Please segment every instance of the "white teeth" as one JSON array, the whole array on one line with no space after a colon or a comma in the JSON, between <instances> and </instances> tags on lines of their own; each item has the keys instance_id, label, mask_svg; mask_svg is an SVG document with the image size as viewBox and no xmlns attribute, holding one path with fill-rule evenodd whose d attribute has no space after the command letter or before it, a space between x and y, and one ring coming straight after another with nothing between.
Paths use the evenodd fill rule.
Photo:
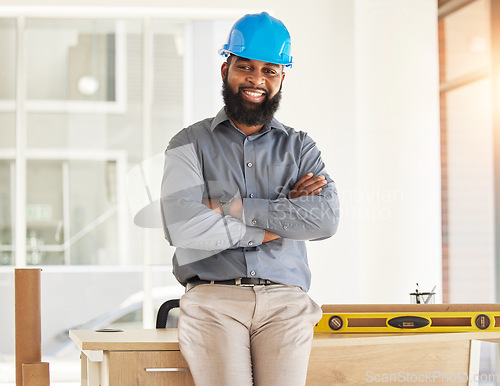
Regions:
<instances>
[{"instance_id":1,"label":"white teeth","mask_svg":"<svg viewBox=\"0 0 500 386\"><path fill-rule=\"evenodd\" d=\"M245 90L244 92L253 97L258 97L264 95L261 93L257 92L253 92Z\"/></svg>"}]
</instances>

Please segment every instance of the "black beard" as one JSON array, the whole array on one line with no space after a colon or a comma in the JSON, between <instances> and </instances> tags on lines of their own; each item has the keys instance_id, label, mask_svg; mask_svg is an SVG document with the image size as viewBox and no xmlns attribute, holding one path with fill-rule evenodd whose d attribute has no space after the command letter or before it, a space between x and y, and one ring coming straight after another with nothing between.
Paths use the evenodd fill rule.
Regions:
<instances>
[{"instance_id":1,"label":"black beard","mask_svg":"<svg viewBox=\"0 0 500 386\"><path fill-rule=\"evenodd\" d=\"M241 96L240 92L234 93L231 89L225 78L223 82L222 93L223 98L226 108L226 113L237 123L249 126L257 126L264 125L270 122L278 109L281 98L281 88L275 96L271 98L266 94L265 98L261 104L253 104L249 107L250 102L245 101Z\"/></svg>"}]
</instances>

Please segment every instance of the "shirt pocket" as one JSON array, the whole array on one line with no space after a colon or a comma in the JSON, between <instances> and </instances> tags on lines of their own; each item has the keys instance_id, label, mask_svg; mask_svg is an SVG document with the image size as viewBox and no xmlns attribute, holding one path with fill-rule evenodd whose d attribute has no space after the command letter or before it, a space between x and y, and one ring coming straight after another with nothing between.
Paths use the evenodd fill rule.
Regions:
<instances>
[{"instance_id":1,"label":"shirt pocket","mask_svg":"<svg viewBox=\"0 0 500 386\"><path fill-rule=\"evenodd\" d=\"M268 199L274 200L280 198L286 198L290 192L294 185L297 180L298 168L296 164L292 163L290 164L268 165Z\"/></svg>"}]
</instances>

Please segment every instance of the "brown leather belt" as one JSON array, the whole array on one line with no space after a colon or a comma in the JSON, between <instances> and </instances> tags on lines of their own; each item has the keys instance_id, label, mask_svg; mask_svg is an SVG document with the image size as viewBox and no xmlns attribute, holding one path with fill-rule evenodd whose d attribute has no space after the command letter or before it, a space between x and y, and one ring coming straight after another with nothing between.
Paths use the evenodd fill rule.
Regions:
<instances>
[{"instance_id":1,"label":"brown leather belt","mask_svg":"<svg viewBox=\"0 0 500 386\"><path fill-rule=\"evenodd\" d=\"M280 284L266 279L254 278L239 278L235 279L219 281L214 281L195 279L188 281L186 288L186 292L193 288L199 285L206 284L232 285L239 286L252 287L258 285L275 285Z\"/></svg>"}]
</instances>

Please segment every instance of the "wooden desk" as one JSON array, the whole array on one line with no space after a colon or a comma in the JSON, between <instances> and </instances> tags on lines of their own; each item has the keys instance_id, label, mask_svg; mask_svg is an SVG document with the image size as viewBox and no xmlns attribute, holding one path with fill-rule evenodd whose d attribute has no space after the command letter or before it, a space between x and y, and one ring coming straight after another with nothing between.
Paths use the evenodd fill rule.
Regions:
<instances>
[{"instance_id":1,"label":"wooden desk","mask_svg":"<svg viewBox=\"0 0 500 386\"><path fill-rule=\"evenodd\" d=\"M177 329L157 329L153 330L130 330L122 332L97 332L90 330L70 330L70 337L78 346L82 353L82 385L98 386L155 385L175 386L194 385L188 366L179 350L177 335Z\"/></svg>"},{"instance_id":2,"label":"wooden desk","mask_svg":"<svg viewBox=\"0 0 500 386\"><path fill-rule=\"evenodd\" d=\"M307 386L342 385L355 385L389 383L400 383L419 384L432 383L436 385L478 385L475 379L479 373L479 347L480 341L500 342L500 332L477 332L473 333L453 333L372 335L352 334L347 335L325 334L315 334L309 365L307 382ZM194 385L186 363L179 350L177 339L177 329L165 329L163 330L131 330L123 332L98 332L87 330L70 330L70 337L78 346L82 352L82 385L124 386L131 385L162 385L171 386Z\"/></svg>"}]
</instances>

